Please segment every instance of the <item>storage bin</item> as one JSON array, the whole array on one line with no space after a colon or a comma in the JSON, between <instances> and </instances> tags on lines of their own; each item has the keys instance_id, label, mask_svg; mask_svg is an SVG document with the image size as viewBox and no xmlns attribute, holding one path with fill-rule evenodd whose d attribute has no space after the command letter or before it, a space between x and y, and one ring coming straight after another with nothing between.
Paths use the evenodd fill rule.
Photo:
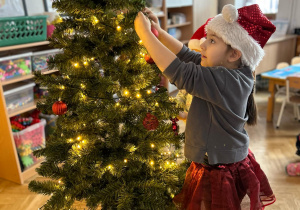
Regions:
<instances>
[{"instance_id":1,"label":"storage bin","mask_svg":"<svg viewBox=\"0 0 300 210\"><path fill-rule=\"evenodd\" d=\"M44 72L53 69L48 69L48 67L47 63L50 56L53 56L58 53L62 52L62 50L58 49L54 49L52 50L48 50L40 51L32 53L32 70L35 71L39 71Z\"/></svg>"},{"instance_id":2,"label":"storage bin","mask_svg":"<svg viewBox=\"0 0 300 210\"><path fill-rule=\"evenodd\" d=\"M32 53L24 53L22 54L18 54L13 56L9 56L0 58L0 80L2 81L10 79L17 77L26 75L30 75L32 71L31 70L31 57Z\"/></svg>"},{"instance_id":3,"label":"storage bin","mask_svg":"<svg viewBox=\"0 0 300 210\"><path fill-rule=\"evenodd\" d=\"M5 100L6 102L6 106L8 111L12 111L23 106L31 104L34 104L34 97L33 88L36 84L33 82L26 82L22 81L17 83L7 85L3 87Z\"/></svg>"},{"instance_id":4,"label":"storage bin","mask_svg":"<svg viewBox=\"0 0 300 210\"><path fill-rule=\"evenodd\" d=\"M0 18L0 46L6 46L20 44L35 42L41 41L45 41L47 37L47 25L46 21L48 16L23 16L21 17L16 17Z\"/></svg>"},{"instance_id":5,"label":"storage bin","mask_svg":"<svg viewBox=\"0 0 300 210\"><path fill-rule=\"evenodd\" d=\"M32 152L45 146L45 130L46 120L44 119L40 119L42 120L38 123L34 124L21 131L17 132L13 132L13 135L16 147L20 161L23 167L22 168L26 169L35 164L38 160L32 153Z\"/></svg>"}]
</instances>

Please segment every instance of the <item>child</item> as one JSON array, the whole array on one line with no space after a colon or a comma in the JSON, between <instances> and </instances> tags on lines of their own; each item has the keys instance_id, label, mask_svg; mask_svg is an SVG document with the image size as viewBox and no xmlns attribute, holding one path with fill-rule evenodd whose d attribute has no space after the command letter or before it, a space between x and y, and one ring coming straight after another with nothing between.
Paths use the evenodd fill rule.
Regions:
<instances>
[{"instance_id":1,"label":"child","mask_svg":"<svg viewBox=\"0 0 300 210\"><path fill-rule=\"evenodd\" d=\"M147 14L152 21L150 22L141 11L135 19L135 30L158 67L168 79L180 89L185 89L193 98L188 114L185 135L185 144L184 153L187 158L193 161L188 169L182 191L174 197L173 201L179 209L199 210L206 209L227 209L234 210L241 209L241 203L246 193L250 199L250 205L248 209L254 210L261 209L275 201L275 197L264 173L254 158L252 153L248 152L249 138L244 128L245 123L252 125L256 124L256 108L253 97L254 81L252 72L261 60L264 54L263 47L276 28L262 13L257 5L248 6L238 9L231 5L225 5L221 13L208 22L205 28L207 34L206 39L200 46L201 54L192 51L159 27L157 18L147 7L143 12ZM150 32L151 24L159 31L158 39Z\"/></svg>"}]
</instances>

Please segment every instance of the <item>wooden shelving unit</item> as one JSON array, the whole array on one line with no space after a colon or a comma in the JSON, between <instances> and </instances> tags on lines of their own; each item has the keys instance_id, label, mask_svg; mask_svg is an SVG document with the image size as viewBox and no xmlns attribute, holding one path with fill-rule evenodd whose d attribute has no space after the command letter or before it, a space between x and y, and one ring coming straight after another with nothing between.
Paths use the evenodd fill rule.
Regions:
<instances>
[{"instance_id":1,"label":"wooden shelving unit","mask_svg":"<svg viewBox=\"0 0 300 210\"><path fill-rule=\"evenodd\" d=\"M0 178L6 179L19 184L23 184L25 180L35 175L36 174L35 169L39 166L43 159L41 159L36 163L27 169L22 172L21 169L19 160L14 140L11 126L9 118L32 110L36 108L36 101L33 103L22 107L11 112L7 111L5 99L3 90L3 86L21 81L32 79L35 76L31 74L31 75L22 76L9 80L0 82ZM3 47L0 47L0 56L2 57L21 53L26 52L32 52L47 49L49 49L49 41L39 42L26 44ZM43 73L46 74L55 72L58 70L53 70Z\"/></svg>"},{"instance_id":2,"label":"wooden shelving unit","mask_svg":"<svg viewBox=\"0 0 300 210\"><path fill-rule=\"evenodd\" d=\"M173 28L177 28L181 30L181 35L180 39L179 39L182 43L187 44L193 34L193 1L189 1L191 2L183 5L178 4L178 6L174 5L174 3L172 3L172 7L168 7L168 1L173 1L171 0L163 0L162 11L163 14L157 15L160 20L161 26L164 30L168 31L168 29ZM168 15L173 13L183 13L186 17L186 22L181 24L173 24L169 25L168 22L169 17Z\"/></svg>"}]
</instances>

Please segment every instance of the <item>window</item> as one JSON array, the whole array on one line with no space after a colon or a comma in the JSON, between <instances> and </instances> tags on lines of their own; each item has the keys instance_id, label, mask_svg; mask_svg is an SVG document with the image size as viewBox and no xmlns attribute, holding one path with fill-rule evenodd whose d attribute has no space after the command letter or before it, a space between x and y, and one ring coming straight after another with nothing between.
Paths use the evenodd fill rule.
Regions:
<instances>
[{"instance_id":1,"label":"window","mask_svg":"<svg viewBox=\"0 0 300 210\"><path fill-rule=\"evenodd\" d=\"M246 0L245 6L246 4L246 6L254 4L258 4L260 8L264 14L276 13L278 12L278 8L279 0Z\"/></svg>"}]
</instances>

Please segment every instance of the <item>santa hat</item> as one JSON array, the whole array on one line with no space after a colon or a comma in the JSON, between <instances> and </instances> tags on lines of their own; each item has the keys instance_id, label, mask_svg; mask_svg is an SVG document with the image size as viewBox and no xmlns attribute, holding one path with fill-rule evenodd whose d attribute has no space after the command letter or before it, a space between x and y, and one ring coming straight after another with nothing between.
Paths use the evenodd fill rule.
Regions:
<instances>
[{"instance_id":1,"label":"santa hat","mask_svg":"<svg viewBox=\"0 0 300 210\"><path fill-rule=\"evenodd\" d=\"M216 16L208 22L205 28L205 31L210 30L214 32L218 37L222 38L225 43L231 45L232 48L239 50L242 54L241 58L243 65L249 66L251 70L255 70L256 66L260 63L264 55L264 51L262 49L272 34L275 32L276 28L267 18L261 11L258 5L255 4L237 9L232 5L228 4L223 7L222 13Z\"/></svg>"},{"instance_id":2,"label":"santa hat","mask_svg":"<svg viewBox=\"0 0 300 210\"><path fill-rule=\"evenodd\" d=\"M192 49L190 50L195 50L199 51L200 49L200 47L201 43L205 41L206 34L205 27L207 24L212 18L209 18L206 22L206 23L199 27L196 31L192 36L188 43L188 48Z\"/></svg>"}]
</instances>

